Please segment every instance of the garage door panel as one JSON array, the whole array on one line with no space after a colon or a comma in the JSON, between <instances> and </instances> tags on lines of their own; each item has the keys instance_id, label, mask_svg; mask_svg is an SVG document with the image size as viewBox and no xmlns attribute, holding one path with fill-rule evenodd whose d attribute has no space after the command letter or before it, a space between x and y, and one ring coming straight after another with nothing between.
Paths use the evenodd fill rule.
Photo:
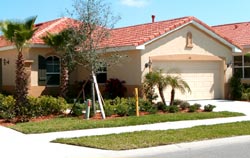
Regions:
<instances>
[{"instance_id":1,"label":"garage door panel","mask_svg":"<svg viewBox=\"0 0 250 158\"><path fill-rule=\"evenodd\" d=\"M223 78L221 73L219 73L221 69L220 66L222 65L221 62L215 61L217 62L207 61L200 62L198 61L188 62L190 61L173 62L165 61L167 62L160 61L156 61L158 62L153 62L153 66L159 68L163 69L163 70L166 74L170 74L175 75L178 73L169 73L170 71L168 70L176 70L181 77L188 83L192 92L191 94L188 93L182 94L178 91L176 91L176 98L181 99L189 100L204 99L214 99L221 98L222 96L221 84L222 78ZM171 99L170 98L170 92L171 90L169 86L164 92L167 100Z\"/></svg>"}]
</instances>

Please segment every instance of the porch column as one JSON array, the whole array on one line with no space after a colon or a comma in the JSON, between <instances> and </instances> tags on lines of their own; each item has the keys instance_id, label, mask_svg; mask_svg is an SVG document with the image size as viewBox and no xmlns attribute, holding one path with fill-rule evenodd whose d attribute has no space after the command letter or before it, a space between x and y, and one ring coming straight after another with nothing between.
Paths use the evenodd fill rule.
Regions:
<instances>
[{"instance_id":1,"label":"porch column","mask_svg":"<svg viewBox=\"0 0 250 158\"><path fill-rule=\"evenodd\" d=\"M31 60L25 60L25 72L27 76L27 86L29 90L31 86L31 69L32 63L35 61Z\"/></svg>"}]
</instances>

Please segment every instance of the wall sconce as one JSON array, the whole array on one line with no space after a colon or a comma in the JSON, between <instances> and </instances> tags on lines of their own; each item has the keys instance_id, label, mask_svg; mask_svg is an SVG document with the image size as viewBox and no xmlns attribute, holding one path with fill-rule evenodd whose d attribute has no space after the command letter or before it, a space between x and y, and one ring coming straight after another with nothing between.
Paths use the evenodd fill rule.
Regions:
<instances>
[{"instance_id":1,"label":"wall sconce","mask_svg":"<svg viewBox=\"0 0 250 158\"><path fill-rule=\"evenodd\" d=\"M149 68L148 67L150 68L152 64L152 61L149 60L149 62L145 63L145 68Z\"/></svg>"},{"instance_id":2,"label":"wall sconce","mask_svg":"<svg viewBox=\"0 0 250 158\"><path fill-rule=\"evenodd\" d=\"M147 68L149 68L149 72L153 71L152 70L152 61L149 56L149 60L146 64L145 62L145 66L144 70Z\"/></svg>"},{"instance_id":3,"label":"wall sconce","mask_svg":"<svg viewBox=\"0 0 250 158\"><path fill-rule=\"evenodd\" d=\"M4 65L5 65L9 64L9 60L7 59L3 59L3 61Z\"/></svg>"}]
</instances>

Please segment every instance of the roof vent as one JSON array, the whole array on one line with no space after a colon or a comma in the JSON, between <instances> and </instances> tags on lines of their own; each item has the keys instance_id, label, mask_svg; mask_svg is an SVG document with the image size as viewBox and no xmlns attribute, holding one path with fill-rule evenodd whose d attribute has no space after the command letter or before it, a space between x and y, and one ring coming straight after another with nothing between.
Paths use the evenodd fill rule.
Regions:
<instances>
[{"instance_id":1,"label":"roof vent","mask_svg":"<svg viewBox=\"0 0 250 158\"><path fill-rule=\"evenodd\" d=\"M155 15L152 15L152 23L156 22L155 21Z\"/></svg>"},{"instance_id":2,"label":"roof vent","mask_svg":"<svg viewBox=\"0 0 250 158\"><path fill-rule=\"evenodd\" d=\"M238 25L236 23L234 26L234 30L238 28Z\"/></svg>"}]
</instances>

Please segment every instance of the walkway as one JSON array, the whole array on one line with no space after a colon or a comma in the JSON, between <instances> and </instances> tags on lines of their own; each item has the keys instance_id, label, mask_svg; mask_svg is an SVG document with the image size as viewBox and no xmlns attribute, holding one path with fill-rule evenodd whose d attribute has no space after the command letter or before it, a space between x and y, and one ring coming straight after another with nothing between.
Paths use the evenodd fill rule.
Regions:
<instances>
[{"instance_id":1,"label":"walkway","mask_svg":"<svg viewBox=\"0 0 250 158\"><path fill-rule=\"evenodd\" d=\"M32 134L26 135L1 126L0 127L0 157L7 158L14 158L18 157L23 158L31 158L35 157L38 158L73 158L80 157L78 158L91 157L128 157L137 155L138 156L146 154L151 154L155 152L159 152L163 150L176 149L180 149L181 145L170 145L150 148L125 151L112 151L95 149L83 147L79 147L67 145L51 143L49 142L57 138L68 137L74 137L106 134L115 133L138 131L143 130L162 130L184 128L191 127L199 125L209 125L223 123L234 122L241 121L250 120L250 103L246 102L231 101L219 100L205 100L203 101L192 101L191 103L195 102L204 105L211 104L216 105L215 111L227 111L242 112L246 114L246 116L227 118L213 119L201 120L185 121L171 122L161 123L146 125L130 126L126 127L108 128L104 128L84 130L71 131L40 134Z\"/></svg>"}]
</instances>

